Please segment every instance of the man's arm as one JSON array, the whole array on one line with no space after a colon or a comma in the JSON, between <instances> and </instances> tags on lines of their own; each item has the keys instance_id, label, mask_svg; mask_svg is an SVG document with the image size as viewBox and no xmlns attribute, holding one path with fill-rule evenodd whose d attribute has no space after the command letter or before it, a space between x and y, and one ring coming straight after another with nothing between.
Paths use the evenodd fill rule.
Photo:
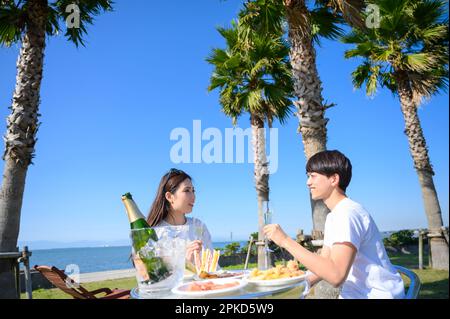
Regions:
<instances>
[{"instance_id":1,"label":"man's arm","mask_svg":"<svg viewBox=\"0 0 450 319\"><path fill-rule=\"evenodd\" d=\"M272 224L264 227L264 232L266 236L280 246L288 250L291 255L293 256L308 269L335 287L339 287L345 280L352 265L357 251L356 247L352 244L348 242L339 243L335 243L330 250L329 257L324 257L315 253L311 252L303 247L284 233L284 232L278 224Z\"/></svg>"},{"instance_id":2,"label":"man's arm","mask_svg":"<svg viewBox=\"0 0 450 319\"><path fill-rule=\"evenodd\" d=\"M308 282L310 287L312 287L317 283L323 279L311 272L310 272L306 279L307 279ZM330 248L327 246L323 246L320 254L322 257L329 258L330 254Z\"/></svg>"},{"instance_id":3,"label":"man's arm","mask_svg":"<svg viewBox=\"0 0 450 319\"><path fill-rule=\"evenodd\" d=\"M350 243L344 243L334 244L330 251L328 258L314 253L306 249L290 238L286 238L281 246L288 250L290 254L294 256L298 260L309 270L335 287L339 287L345 280L352 265L356 252L356 248Z\"/></svg>"}]
</instances>

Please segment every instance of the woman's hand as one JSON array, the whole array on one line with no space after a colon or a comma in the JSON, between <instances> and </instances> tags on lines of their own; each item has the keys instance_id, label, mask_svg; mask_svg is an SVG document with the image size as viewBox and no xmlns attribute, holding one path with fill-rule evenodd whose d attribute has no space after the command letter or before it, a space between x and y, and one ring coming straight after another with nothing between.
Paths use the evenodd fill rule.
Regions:
<instances>
[{"instance_id":1,"label":"woman's hand","mask_svg":"<svg viewBox=\"0 0 450 319\"><path fill-rule=\"evenodd\" d=\"M186 259L192 262L193 262L193 259L194 253L200 254L202 247L202 241L200 240L194 240L187 246L186 255Z\"/></svg>"},{"instance_id":2,"label":"woman's hand","mask_svg":"<svg viewBox=\"0 0 450 319\"><path fill-rule=\"evenodd\" d=\"M263 230L265 236L279 246L284 247L282 246L284 242L288 237L286 233L282 230L281 226L277 224L269 224L264 227Z\"/></svg>"}]
</instances>

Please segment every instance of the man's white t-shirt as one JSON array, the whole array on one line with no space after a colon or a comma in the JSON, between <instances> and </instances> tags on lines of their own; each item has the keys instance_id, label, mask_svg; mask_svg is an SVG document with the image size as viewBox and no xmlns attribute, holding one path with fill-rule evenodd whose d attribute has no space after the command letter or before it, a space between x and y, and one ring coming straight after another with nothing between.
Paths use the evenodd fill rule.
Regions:
<instances>
[{"instance_id":1,"label":"man's white t-shirt","mask_svg":"<svg viewBox=\"0 0 450 319\"><path fill-rule=\"evenodd\" d=\"M347 277L344 283L339 297L346 299L364 299L366 298L381 299L404 298L404 286L403 281L400 275L392 265L389 259L382 241L380 233L374 221L367 211L359 204L348 198L343 198L327 216L325 224L324 239L324 245L330 248L336 243L349 242L357 249L356 255Z\"/></svg>"},{"instance_id":2,"label":"man's white t-shirt","mask_svg":"<svg viewBox=\"0 0 450 319\"><path fill-rule=\"evenodd\" d=\"M163 234L165 227L170 226L171 231L179 231L180 237L188 241L192 241L198 239L202 240L202 244L205 249L213 249L213 245L212 243L211 236L205 224L200 220L196 218L186 217L186 223L183 225L173 225L163 220L155 227L156 233L160 238Z\"/></svg>"}]
</instances>

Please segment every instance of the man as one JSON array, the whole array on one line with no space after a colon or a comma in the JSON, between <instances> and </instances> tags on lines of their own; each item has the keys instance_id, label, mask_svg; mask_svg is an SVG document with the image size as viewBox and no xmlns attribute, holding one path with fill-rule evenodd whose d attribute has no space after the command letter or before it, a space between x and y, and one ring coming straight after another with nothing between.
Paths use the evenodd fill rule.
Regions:
<instances>
[{"instance_id":1,"label":"man","mask_svg":"<svg viewBox=\"0 0 450 319\"><path fill-rule=\"evenodd\" d=\"M368 212L359 204L347 197L345 191L350 182L352 174L352 167L350 162L340 151L324 151L316 154L310 158L306 166L308 178L307 185L314 200L322 200L330 210L326 220L324 234L324 245L320 255L310 252L285 234L280 225L274 224L264 226L264 232L266 236L278 245L286 249L301 263L309 269L307 279L307 290L316 283L323 279L335 287L342 287L339 298L374 298L379 299L404 298L404 285L400 275L391 264L382 241L378 228Z\"/></svg>"}]
</instances>

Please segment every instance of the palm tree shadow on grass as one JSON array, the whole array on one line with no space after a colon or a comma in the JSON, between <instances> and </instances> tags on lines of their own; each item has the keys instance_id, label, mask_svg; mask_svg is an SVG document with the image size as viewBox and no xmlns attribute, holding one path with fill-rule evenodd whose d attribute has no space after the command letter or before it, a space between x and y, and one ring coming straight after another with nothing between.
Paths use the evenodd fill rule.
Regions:
<instances>
[{"instance_id":1,"label":"palm tree shadow on grass","mask_svg":"<svg viewBox=\"0 0 450 319\"><path fill-rule=\"evenodd\" d=\"M426 283L422 283L422 284L419 295L419 299L448 299L449 295L449 285L448 287L449 282L448 278L446 279L445 279L433 282Z\"/></svg>"}]
</instances>

